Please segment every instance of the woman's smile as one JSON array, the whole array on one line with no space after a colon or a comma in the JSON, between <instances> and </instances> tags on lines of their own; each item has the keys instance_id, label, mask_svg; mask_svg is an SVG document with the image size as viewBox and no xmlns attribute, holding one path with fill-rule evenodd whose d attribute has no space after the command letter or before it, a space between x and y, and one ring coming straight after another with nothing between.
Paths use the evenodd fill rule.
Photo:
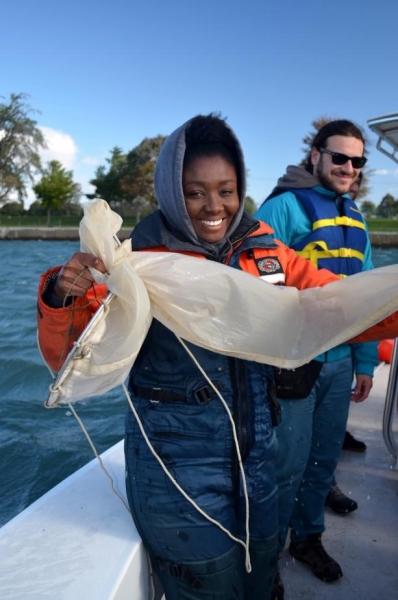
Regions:
<instances>
[{"instance_id":1,"label":"woman's smile","mask_svg":"<svg viewBox=\"0 0 398 600\"><path fill-rule=\"evenodd\" d=\"M183 190L187 211L197 236L202 240L209 243L218 243L226 236L229 227L240 206L240 202L237 190L237 177L235 168L231 163L221 156L196 158L186 165L183 174Z\"/></svg>"}]
</instances>

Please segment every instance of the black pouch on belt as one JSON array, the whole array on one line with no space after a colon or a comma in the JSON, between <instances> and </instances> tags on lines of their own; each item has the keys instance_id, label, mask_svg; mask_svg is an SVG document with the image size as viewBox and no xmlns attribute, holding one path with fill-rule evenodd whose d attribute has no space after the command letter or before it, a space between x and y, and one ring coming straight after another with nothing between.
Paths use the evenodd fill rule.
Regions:
<instances>
[{"instance_id":1,"label":"black pouch on belt","mask_svg":"<svg viewBox=\"0 0 398 600\"><path fill-rule=\"evenodd\" d=\"M282 369L275 367L274 372L277 397L281 399L302 399L307 397L310 393L322 368L323 363L319 361L313 360L312 361L295 369Z\"/></svg>"}]
</instances>

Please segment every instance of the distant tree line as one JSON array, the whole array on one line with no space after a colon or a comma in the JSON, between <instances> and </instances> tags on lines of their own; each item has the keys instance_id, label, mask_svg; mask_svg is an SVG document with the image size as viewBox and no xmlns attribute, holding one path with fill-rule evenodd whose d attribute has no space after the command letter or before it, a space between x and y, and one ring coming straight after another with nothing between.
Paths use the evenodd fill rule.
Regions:
<instances>
[{"instance_id":1,"label":"distant tree line","mask_svg":"<svg viewBox=\"0 0 398 600\"><path fill-rule=\"evenodd\" d=\"M73 181L73 172L64 168L60 162L54 160L43 165L40 158L40 150L46 147L45 139L37 123L30 115L35 112L27 102L27 94L11 94L8 102L0 103L0 214L19 216L25 214L36 216L47 215L47 225L51 225L51 217L60 215L73 216L82 214L81 198L82 192L80 185ZM88 199L101 198L105 199L113 210L123 217L134 217L136 222L158 208L154 192L153 178L156 161L166 136L159 135L153 138L146 138L137 146L125 154L118 145L112 149L105 165L99 166L90 182L96 190L93 194L84 194ZM387 194L378 206L366 199L369 189L369 173L365 170L362 185L358 196L362 211L366 217L398 217L398 200ZM314 130L303 139L305 156L309 151L313 137L320 127L332 119L326 117L322 117L312 122ZM24 207L28 186L32 186L36 199L26 211ZM245 209L250 214L254 214L257 206L251 196L245 198Z\"/></svg>"},{"instance_id":2,"label":"distant tree line","mask_svg":"<svg viewBox=\"0 0 398 600\"><path fill-rule=\"evenodd\" d=\"M376 217L381 218L398 218L398 199L394 198L391 194L386 194L381 201L380 204L376 206L374 203L368 200L364 200L360 203L361 209L365 217L368 218Z\"/></svg>"}]
</instances>

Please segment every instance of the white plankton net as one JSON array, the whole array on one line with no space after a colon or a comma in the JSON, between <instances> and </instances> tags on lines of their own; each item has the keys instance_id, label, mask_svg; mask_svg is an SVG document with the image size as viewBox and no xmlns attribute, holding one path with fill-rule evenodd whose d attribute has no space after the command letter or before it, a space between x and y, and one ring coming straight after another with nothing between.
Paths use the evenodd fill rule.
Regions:
<instances>
[{"instance_id":1,"label":"white plankton net","mask_svg":"<svg viewBox=\"0 0 398 600\"><path fill-rule=\"evenodd\" d=\"M123 220L101 199L86 204L80 227L81 250L99 256L108 270L107 276L93 270L95 281L107 284L110 294L90 322L69 354L51 389L46 405L51 406L103 394L125 381L148 331L152 318L157 319L182 339L216 352L285 368L295 368L308 362L317 355L353 337L398 309L398 264L360 273L322 287L300 291L292 287L275 286L251 275L225 265L170 252L132 252L130 239L119 245L114 240Z\"/></svg>"}]
</instances>

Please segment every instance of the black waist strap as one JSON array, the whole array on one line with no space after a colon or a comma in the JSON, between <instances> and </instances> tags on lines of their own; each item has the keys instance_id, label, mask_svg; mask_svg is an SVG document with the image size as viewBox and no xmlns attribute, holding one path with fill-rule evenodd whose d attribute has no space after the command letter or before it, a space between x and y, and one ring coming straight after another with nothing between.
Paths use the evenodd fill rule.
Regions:
<instances>
[{"instance_id":1,"label":"black waist strap","mask_svg":"<svg viewBox=\"0 0 398 600\"><path fill-rule=\"evenodd\" d=\"M162 388L147 388L139 386L132 384L131 388L134 394L141 397L146 399L155 401L172 402L186 402L186 394L178 394L171 391L160 389Z\"/></svg>"},{"instance_id":2,"label":"black waist strap","mask_svg":"<svg viewBox=\"0 0 398 600\"><path fill-rule=\"evenodd\" d=\"M187 402L187 398L185 394L180 394L159 388L147 388L131 384L131 389L134 394L142 398L157 402ZM206 404L215 394L214 390L209 384L200 388L193 393L195 399L198 404ZM218 389L221 389L221 384L215 382L214 386Z\"/></svg>"}]
</instances>

